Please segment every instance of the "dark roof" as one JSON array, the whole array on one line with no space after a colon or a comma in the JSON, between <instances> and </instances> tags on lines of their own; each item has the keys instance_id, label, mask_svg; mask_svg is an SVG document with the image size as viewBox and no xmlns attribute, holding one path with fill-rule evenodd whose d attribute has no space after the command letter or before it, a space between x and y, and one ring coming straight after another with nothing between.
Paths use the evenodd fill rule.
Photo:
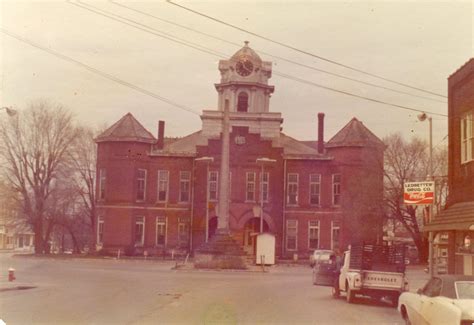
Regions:
<instances>
[{"instance_id":1,"label":"dark roof","mask_svg":"<svg viewBox=\"0 0 474 325\"><path fill-rule=\"evenodd\" d=\"M474 225L474 201L469 201L465 202L456 203L452 205L438 214L434 216L433 220L428 224L424 226L423 231L430 231L453 230L467 230Z\"/></svg>"},{"instance_id":2,"label":"dark roof","mask_svg":"<svg viewBox=\"0 0 474 325\"><path fill-rule=\"evenodd\" d=\"M442 287L440 295L446 297L453 299L457 299L456 294L454 283L458 281L474 281L474 276L466 275L439 275L433 277L441 279L442 283Z\"/></svg>"},{"instance_id":3,"label":"dark roof","mask_svg":"<svg viewBox=\"0 0 474 325\"><path fill-rule=\"evenodd\" d=\"M367 128L360 121L354 118L328 141L325 147L329 148L336 147L346 147L350 146L363 147L384 147L383 142Z\"/></svg>"},{"instance_id":4,"label":"dark roof","mask_svg":"<svg viewBox=\"0 0 474 325\"><path fill-rule=\"evenodd\" d=\"M151 143L155 143L156 141L155 137L148 131L135 119L131 113L128 113L97 137L95 140L97 142L120 141L129 141Z\"/></svg>"}]
</instances>

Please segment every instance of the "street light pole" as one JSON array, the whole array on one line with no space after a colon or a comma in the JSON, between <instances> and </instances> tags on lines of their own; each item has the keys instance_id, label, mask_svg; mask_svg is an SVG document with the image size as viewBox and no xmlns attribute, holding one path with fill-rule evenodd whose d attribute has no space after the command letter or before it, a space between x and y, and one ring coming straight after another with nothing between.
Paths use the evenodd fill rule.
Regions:
<instances>
[{"instance_id":1,"label":"street light pole","mask_svg":"<svg viewBox=\"0 0 474 325\"><path fill-rule=\"evenodd\" d=\"M429 165L428 167L429 179L434 182L433 167L433 157L432 134L432 117L427 115L426 113L421 113L423 114L418 115L418 119L421 121L428 119L429 125ZM433 249L433 232L429 231L428 235L429 245L428 260L429 258L429 272L430 278L434 276ZM433 202L429 206L429 216L428 220L429 224L432 220L434 211L434 206L436 202L436 185L435 183L433 197Z\"/></svg>"},{"instance_id":2,"label":"street light pole","mask_svg":"<svg viewBox=\"0 0 474 325\"><path fill-rule=\"evenodd\" d=\"M214 157L203 157L195 159L195 161L200 161L205 162L207 163L206 182L206 202L205 227L205 240L206 244L208 242L209 234L209 167L210 163L214 161Z\"/></svg>"},{"instance_id":3,"label":"street light pole","mask_svg":"<svg viewBox=\"0 0 474 325\"><path fill-rule=\"evenodd\" d=\"M267 163L274 163L277 161L274 159L267 158L263 157L265 158L258 158L256 159L256 163L260 163L261 165L260 185L260 233L264 232L263 231L263 204L263 188L264 168L264 164Z\"/></svg>"}]
</instances>

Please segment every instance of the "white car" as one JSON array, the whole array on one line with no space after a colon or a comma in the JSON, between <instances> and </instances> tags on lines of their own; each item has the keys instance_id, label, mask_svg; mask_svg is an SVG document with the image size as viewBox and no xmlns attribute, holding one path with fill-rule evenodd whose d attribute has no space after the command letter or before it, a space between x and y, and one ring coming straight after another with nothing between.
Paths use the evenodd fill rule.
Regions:
<instances>
[{"instance_id":1,"label":"white car","mask_svg":"<svg viewBox=\"0 0 474 325\"><path fill-rule=\"evenodd\" d=\"M330 260L330 256L336 254L331 250L326 250L316 249L309 257L309 262L311 267L313 267L320 261L328 261Z\"/></svg>"},{"instance_id":2,"label":"white car","mask_svg":"<svg viewBox=\"0 0 474 325\"><path fill-rule=\"evenodd\" d=\"M430 279L424 287L415 293L411 292L402 293L399 298L398 309L406 324L424 324L435 325L439 324L448 325L472 325L474 322L474 276L458 275L439 275Z\"/></svg>"}]
</instances>

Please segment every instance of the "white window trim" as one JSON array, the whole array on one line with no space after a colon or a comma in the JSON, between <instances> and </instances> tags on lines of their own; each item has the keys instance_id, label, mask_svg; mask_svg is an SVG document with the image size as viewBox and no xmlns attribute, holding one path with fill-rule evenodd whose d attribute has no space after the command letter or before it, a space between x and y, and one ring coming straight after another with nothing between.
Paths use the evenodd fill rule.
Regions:
<instances>
[{"instance_id":1,"label":"white window trim","mask_svg":"<svg viewBox=\"0 0 474 325\"><path fill-rule=\"evenodd\" d=\"M339 183L336 183L339 184L339 191L338 196L339 194L339 200L341 200L341 191L342 175L339 173L335 173L337 174L332 174L332 205L335 206L339 206L341 205L340 202L337 204L335 202L335 182L334 180L336 175L339 175L340 177Z\"/></svg>"},{"instance_id":2,"label":"white window trim","mask_svg":"<svg viewBox=\"0 0 474 325\"><path fill-rule=\"evenodd\" d=\"M334 250L334 229L338 229L340 233L341 228L340 225L335 226L333 225L337 222L335 221L331 221L331 250ZM340 237L340 236L339 236L338 241L339 243ZM337 223L339 223L338 221Z\"/></svg>"},{"instance_id":3,"label":"white window trim","mask_svg":"<svg viewBox=\"0 0 474 325\"><path fill-rule=\"evenodd\" d=\"M168 218L166 217L158 217L160 216L156 217L155 230L155 246L160 247L166 247L167 245L168 224ZM161 222L160 220L164 220L165 226L165 240L164 244L158 244L158 225L162 223Z\"/></svg>"},{"instance_id":4,"label":"white window trim","mask_svg":"<svg viewBox=\"0 0 474 325\"><path fill-rule=\"evenodd\" d=\"M313 249L319 249L320 247L320 221L318 220L309 220L308 223L308 249L312 250ZM318 244L316 248L310 247L311 232L310 229L313 229L316 228L319 230L317 232ZM317 221L318 225L316 226L311 226L311 222Z\"/></svg>"},{"instance_id":5,"label":"white window trim","mask_svg":"<svg viewBox=\"0 0 474 325\"><path fill-rule=\"evenodd\" d=\"M191 180L191 172L189 171L180 171L180 175L179 190L179 203L189 203L190 201ZM188 184L188 190L187 192L188 196L188 200L182 200L182 195L181 186L182 182L187 182ZM182 178L183 173L188 173L189 177L187 180Z\"/></svg>"},{"instance_id":6,"label":"white window trim","mask_svg":"<svg viewBox=\"0 0 474 325\"><path fill-rule=\"evenodd\" d=\"M309 177L309 202L311 206L315 206L317 207L321 206L321 174L310 174ZM315 204L311 202L312 193L311 192L311 187L313 184L317 184L318 186L319 191L318 192L318 204ZM311 176L313 175L319 175L319 182L312 182L311 180Z\"/></svg>"},{"instance_id":7,"label":"white window trim","mask_svg":"<svg viewBox=\"0 0 474 325\"><path fill-rule=\"evenodd\" d=\"M145 217L143 216L137 216L135 219L135 224L133 225L141 224L143 225L143 229L141 238L140 242L137 242L136 238L134 238L135 242L135 246L143 247L145 243ZM139 221L140 217L142 221ZM134 231L135 231L135 227L134 226ZM135 237L136 233L134 235Z\"/></svg>"},{"instance_id":8,"label":"white window trim","mask_svg":"<svg viewBox=\"0 0 474 325\"><path fill-rule=\"evenodd\" d=\"M98 199L101 201L105 200L105 193L106 185L105 187L106 177L106 169L104 168L100 168L99 171L99 188ZM103 197L102 195L102 190L104 193ZM104 183L101 182L103 181Z\"/></svg>"},{"instance_id":9,"label":"white window trim","mask_svg":"<svg viewBox=\"0 0 474 325\"><path fill-rule=\"evenodd\" d=\"M100 226L102 223L102 235L103 233L105 223L104 218L102 216L98 216L97 221L97 226L96 243L99 245L103 245L103 241L100 240Z\"/></svg>"},{"instance_id":10,"label":"white window trim","mask_svg":"<svg viewBox=\"0 0 474 325\"><path fill-rule=\"evenodd\" d=\"M248 202L253 203L257 201L255 201L256 191L256 173L254 172L246 172L245 193L245 202ZM249 184L253 184L253 197L252 199L248 199L248 186ZM251 183L249 180L249 175L253 175L253 180Z\"/></svg>"},{"instance_id":11,"label":"white window trim","mask_svg":"<svg viewBox=\"0 0 474 325\"><path fill-rule=\"evenodd\" d=\"M263 193L263 188L266 183L267 191L267 195L266 200L264 197L263 201L264 203L268 203L270 200L270 181L269 183L270 176L269 172L263 172L263 175L262 175L261 171L259 174L260 176L259 180L260 184L259 189L259 202L261 198ZM263 181L263 178L266 174L267 181Z\"/></svg>"},{"instance_id":12,"label":"white window trim","mask_svg":"<svg viewBox=\"0 0 474 325\"><path fill-rule=\"evenodd\" d=\"M210 170L208 174L208 179L207 177L208 182L207 186L209 201L212 202L217 202L219 193L219 175L218 171L213 171ZM210 192L211 194L211 186L210 188L211 180L211 174L212 176L215 172L216 178L216 180L211 182L214 183L215 181L216 185L216 198L211 198Z\"/></svg>"},{"instance_id":13,"label":"white window trim","mask_svg":"<svg viewBox=\"0 0 474 325\"><path fill-rule=\"evenodd\" d=\"M299 174L297 173L288 173L287 176L287 187L286 191L287 193L287 197L286 202L288 206L298 206L299 204ZM296 203L290 203L290 193L289 189L291 184L296 184ZM290 175L296 175L296 182L291 182L289 181Z\"/></svg>"},{"instance_id":14,"label":"white window trim","mask_svg":"<svg viewBox=\"0 0 474 325\"><path fill-rule=\"evenodd\" d=\"M137 191L136 196L139 196L138 195L138 180L143 178L139 178L138 176L138 172L140 171L144 171L144 176L143 180L144 184L144 188L143 199L139 199L136 197L136 201L138 202L142 202L146 201L147 182L147 170L142 168L139 168L137 174L137 179L136 177L137 183Z\"/></svg>"},{"instance_id":15,"label":"white window trim","mask_svg":"<svg viewBox=\"0 0 474 325\"><path fill-rule=\"evenodd\" d=\"M285 247L287 251L297 251L298 249L298 220L292 219L287 219L286 222L286 227L285 232L286 236L285 241ZM292 221L296 222L295 223L296 232L295 237L295 248L288 248L288 223Z\"/></svg>"},{"instance_id":16,"label":"white window trim","mask_svg":"<svg viewBox=\"0 0 474 325\"><path fill-rule=\"evenodd\" d=\"M465 164L470 162L474 160L473 144L474 140L474 114L471 112L467 112L469 113L464 114L460 121L460 146L461 164ZM467 130L465 132L464 127L464 122L466 121ZM467 138L463 138L464 130Z\"/></svg>"},{"instance_id":17,"label":"white window trim","mask_svg":"<svg viewBox=\"0 0 474 325\"><path fill-rule=\"evenodd\" d=\"M157 177L158 181L157 188L157 202L163 203L164 202L168 202L169 196L169 188L170 178L170 174L169 170L158 170L158 174ZM161 172L165 172L167 174L166 183L166 197L164 200L160 200L160 178L160 174Z\"/></svg>"}]
</instances>

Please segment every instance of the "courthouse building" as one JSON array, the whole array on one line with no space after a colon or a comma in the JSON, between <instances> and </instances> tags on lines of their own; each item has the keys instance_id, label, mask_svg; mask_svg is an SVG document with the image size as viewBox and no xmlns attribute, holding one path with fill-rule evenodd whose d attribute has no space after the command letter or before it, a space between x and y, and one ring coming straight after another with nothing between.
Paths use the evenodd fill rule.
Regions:
<instances>
[{"instance_id":1,"label":"courthouse building","mask_svg":"<svg viewBox=\"0 0 474 325\"><path fill-rule=\"evenodd\" d=\"M145 251L150 255L168 254L172 251L192 252L213 236L217 226L217 211L220 162L222 146L221 135L224 106L228 104L230 113L230 202L229 221L231 234L249 255L255 252L255 237L261 231L276 235L276 254L283 258L295 256L305 257L315 249L345 249L354 239L377 240L382 231L381 214L379 208L383 195L383 143L355 117L328 141L324 141L324 114L314 114L306 118L314 120L314 141L299 141L282 132L283 119L281 113L270 111L270 97L275 88L268 83L272 73L272 63L264 61L247 44L233 56L219 63L221 79L216 85L218 106L216 110L204 110L201 115L202 129L181 138L166 138L165 123L160 120L156 137L142 126L131 114L127 114L96 138L98 146L97 173L98 213L96 242L98 246L110 252L123 251L141 254Z\"/></svg>"}]
</instances>

